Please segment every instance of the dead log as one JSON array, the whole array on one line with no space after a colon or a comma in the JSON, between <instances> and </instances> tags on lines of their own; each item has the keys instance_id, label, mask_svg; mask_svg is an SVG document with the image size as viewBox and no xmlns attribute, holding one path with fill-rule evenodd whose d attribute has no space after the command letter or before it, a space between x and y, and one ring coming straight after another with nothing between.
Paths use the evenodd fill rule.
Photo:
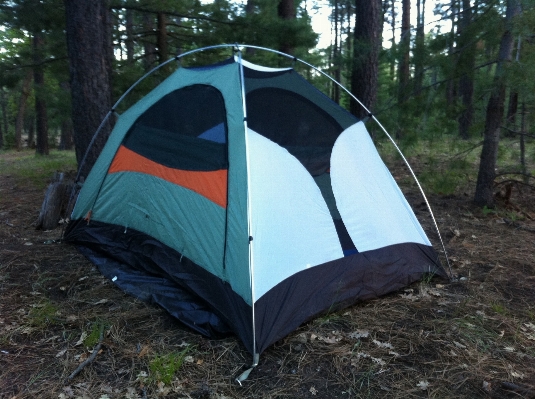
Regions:
<instances>
[{"instance_id":1,"label":"dead log","mask_svg":"<svg viewBox=\"0 0 535 399\"><path fill-rule=\"evenodd\" d=\"M38 219L36 223L36 229L49 230L56 228L61 217L65 213L69 197L72 190L73 184L64 182L64 174L56 172L52 182L48 187L43 201Z\"/></svg>"}]
</instances>

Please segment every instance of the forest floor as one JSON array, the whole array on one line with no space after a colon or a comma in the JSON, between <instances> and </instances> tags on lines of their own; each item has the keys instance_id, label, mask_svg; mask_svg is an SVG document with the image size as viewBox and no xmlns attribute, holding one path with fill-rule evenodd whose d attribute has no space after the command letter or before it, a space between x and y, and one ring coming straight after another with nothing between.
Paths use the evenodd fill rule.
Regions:
<instances>
[{"instance_id":1,"label":"forest floor","mask_svg":"<svg viewBox=\"0 0 535 399\"><path fill-rule=\"evenodd\" d=\"M5 172L9 164L19 159L8 152L0 155L0 355L0 398L91 398L100 399L129 398L428 398L535 398L535 193L515 185L507 205L502 202L495 211L478 208L471 203L471 195L432 196L430 200L445 242L455 279L423 281L379 299L363 302L342 311L316 318L261 354L259 365L241 386L234 379L251 364L251 356L234 336L212 341L190 331L158 307L146 304L126 295L99 274L98 270L71 246L56 242L61 237L61 226L52 231L36 231L35 224L44 195L44 186ZM424 203L417 193L409 192L407 196L436 248L440 248ZM100 341L96 357L74 377L68 378L91 354Z\"/></svg>"}]
</instances>

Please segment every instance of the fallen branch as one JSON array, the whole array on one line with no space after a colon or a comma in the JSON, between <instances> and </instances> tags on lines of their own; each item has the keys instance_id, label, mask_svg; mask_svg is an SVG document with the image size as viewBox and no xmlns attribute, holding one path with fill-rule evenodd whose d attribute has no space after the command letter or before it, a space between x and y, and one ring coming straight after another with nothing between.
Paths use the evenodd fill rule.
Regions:
<instances>
[{"instance_id":1,"label":"fallen branch","mask_svg":"<svg viewBox=\"0 0 535 399\"><path fill-rule=\"evenodd\" d=\"M504 382L501 383L502 387L503 388L507 390L513 391L525 397L530 398L535 398L535 388L525 385L514 384L514 383L504 381Z\"/></svg>"},{"instance_id":2,"label":"fallen branch","mask_svg":"<svg viewBox=\"0 0 535 399\"><path fill-rule=\"evenodd\" d=\"M71 380L77 375L88 365L93 362L96 357L98 354L101 348L104 337L104 325L102 325L100 329L99 341L98 343L93 350L93 351L90 357L89 357L83 362L67 377L66 381L70 381Z\"/></svg>"},{"instance_id":3,"label":"fallen branch","mask_svg":"<svg viewBox=\"0 0 535 399\"><path fill-rule=\"evenodd\" d=\"M528 227L516 222L511 220L507 218L503 218L504 223L512 227L514 227L521 230L525 230L530 232L535 233L535 228Z\"/></svg>"}]
</instances>

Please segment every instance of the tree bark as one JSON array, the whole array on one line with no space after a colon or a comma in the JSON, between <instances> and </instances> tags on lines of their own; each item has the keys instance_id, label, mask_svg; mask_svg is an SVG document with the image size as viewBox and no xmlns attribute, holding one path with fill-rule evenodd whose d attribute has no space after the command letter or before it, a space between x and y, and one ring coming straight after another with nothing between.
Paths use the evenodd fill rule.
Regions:
<instances>
[{"instance_id":1,"label":"tree bark","mask_svg":"<svg viewBox=\"0 0 535 399\"><path fill-rule=\"evenodd\" d=\"M409 88L410 70L410 0L402 0L401 36L399 45L400 55L400 59L398 72L399 80L399 87L398 100L400 103L404 103Z\"/></svg>"},{"instance_id":2,"label":"tree bark","mask_svg":"<svg viewBox=\"0 0 535 399\"><path fill-rule=\"evenodd\" d=\"M158 26L157 31L157 42L159 63L161 64L168 60L168 53L167 32L167 28L166 15L161 12L157 14L157 22Z\"/></svg>"},{"instance_id":3,"label":"tree bark","mask_svg":"<svg viewBox=\"0 0 535 399\"><path fill-rule=\"evenodd\" d=\"M381 41L381 15L382 9L380 0L355 0L356 12L353 49L354 48L353 56L351 84L351 91L369 110L373 109L377 98L378 64ZM350 105L350 109L353 114L362 119L368 114L361 106L352 99Z\"/></svg>"},{"instance_id":4,"label":"tree bark","mask_svg":"<svg viewBox=\"0 0 535 399\"><path fill-rule=\"evenodd\" d=\"M5 96L5 92L3 87L1 88L0 89L0 106L2 111L3 121L2 119L3 125L3 129L4 135L8 135L8 119L7 104L7 100Z\"/></svg>"},{"instance_id":5,"label":"tree bark","mask_svg":"<svg viewBox=\"0 0 535 399\"><path fill-rule=\"evenodd\" d=\"M459 89L463 107L458 120L459 126L459 136L466 141L469 137L469 130L472 124L474 112L473 101L474 84L473 73L475 65L475 51L476 53L474 38L467 32L472 21L472 15L475 15L476 11L471 9L470 0L462 0L462 12L459 27L459 46L460 50L458 67L463 71L459 81Z\"/></svg>"},{"instance_id":6,"label":"tree bark","mask_svg":"<svg viewBox=\"0 0 535 399\"><path fill-rule=\"evenodd\" d=\"M507 115L506 119L507 121L507 126L515 131L516 120L516 116L518 109L518 91L511 91L509 97L509 101ZM517 45L515 61L518 63L520 58L521 43L522 39L520 35L517 41ZM508 137L513 135L505 133Z\"/></svg>"},{"instance_id":7,"label":"tree bark","mask_svg":"<svg viewBox=\"0 0 535 399\"><path fill-rule=\"evenodd\" d=\"M499 55L494 78L494 87L489 99L486 111L486 115L484 135L484 140L482 149L474 199L475 204L481 206L494 207L493 185L496 175L496 166L500 135L500 129L504 113L504 107L506 92L506 86L503 75L504 71L504 64L511 60L513 45L512 26L512 21L520 12L520 5L519 0L507 0L506 19L506 29L500 42Z\"/></svg>"},{"instance_id":8,"label":"tree bark","mask_svg":"<svg viewBox=\"0 0 535 399\"><path fill-rule=\"evenodd\" d=\"M336 81L340 83L341 77L341 61L340 56L341 52L340 15L340 0L334 0L332 15L332 22L334 33L334 41L332 44L332 54L333 76ZM333 84L332 97L334 102L339 103L340 101L340 88L338 84Z\"/></svg>"},{"instance_id":9,"label":"tree bark","mask_svg":"<svg viewBox=\"0 0 535 399\"><path fill-rule=\"evenodd\" d=\"M395 31L396 27L396 6L395 8L396 1L392 0L391 7L391 27L392 31L391 44L391 53L392 53L390 65L390 75L393 82L396 77L395 71L396 61L396 50L397 46L396 41L396 35Z\"/></svg>"},{"instance_id":10,"label":"tree bark","mask_svg":"<svg viewBox=\"0 0 535 399\"><path fill-rule=\"evenodd\" d=\"M143 15L143 24L145 32L151 32L144 43L144 57L143 62L145 71L151 70L156 62L156 48L154 42L150 40L154 32L154 20L152 14L148 13Z\"/></svg>"},{"instance_id":11,"label":"tree bark","mask_svg":"<svg viewBox=\"0 0 535 399\"><path fill-rule=\"evenodd\" d=\"M66 26L67 38L67 46L70 64L72 107L72 117L74 133L74 140L80 177L86 177L99 155L111 131L112 124L109 119L103 126L89 149L89 145L99 126L112 107L111 94L111 57L112 51L108 9L106 0L65 0L67 22ZM83 163L84 157L88 148L87 157Z\"/></svg>"},{"instance_id":12,"label":"tree bark","mask_svg":"<svg viewBox=\"0 0 535 399\"><path fill-rule=\"evenodd\" d=\"M40 32L33 35L34 69L34 83L35 103L36 125L36 154L43 155L49 155L48 134L48 129L47 108L45 99L44 76L44 71L42 65L43 58L42 55L42 49L44 44L44 40Z\"/></svg>"},{"instance_id":13,"label":"tree bark","mask_svg":"<svg viewBox=\"0 0 535 399\"><path fill-rule=\"evenodd\" d=\"M448 55L450 60L455 60L456 57L454 53L455 45L455 38L456 16L458 7L457 6L457 0L451 0L451 27L449 43L448 48ZM455 106L457 96L456 89L457 79L450 78L447 83L446 90L446 102L449 108L453 108L454 104Z\"/></svg>"},{"instance_id":14,"label":"tree bark","mask_svg":"<svg viewBox=\"0 0 535 399\"><path fill-rule=\"evenodd\" d=\"M296 16L296 8L294 0L279 0L278 7L278 17L285 21L290 21L295 20ZM280 51L289 54L293 54L294 50L293 46L290 42L286 36L280 44Z\"/></svg>"},{"instance_id":15,"label":"tree bark","mask_svg":"<svg viewBox=\"0 0 535 399\"><path fill-rule=\"evenodd\" d=\"M63 121L61 127L61 133L59 149L62 150L72 150L74 145L73 138L73 129L71 117Z\"/></svg>"},{"instance_id":16,"label":"tree bark","mask_svg":"<svg viewBox=\"0 0 535 399\"><path fill-rule=\"evenodd\" d=\"M125 20L126 38L125 43L127 62L129 64L133 64L134 60L134 27L133 14L133 10L127 9L125 11Z\"/></svg>"},{"instance_id":17,"label":"tree bark","mask_svg":"<svg viewBox=\"0 0 535 399\"><path fill-rule=\"evenodd\" d=\"M33 76L33 71L29 69L22 84L21 93L19 100L17 113L15 125L15 147L17 151L22 151L22 133L24 125L24 119L26 108L28 98L30 94L32 80Z\"/></svg>"},{"instance_id":18,"label":"tree bark","mask_svg":"<svg viewBox=\"0 0 535 399\"><path fill-rule=\"evenodd\" d=\"M417 0L417 26L415 43L414 54L414 90L416 95L419 95L422 88L424 74L425 42L424 28L425 24L425 0Z\"/></svg>"}]
</instances>

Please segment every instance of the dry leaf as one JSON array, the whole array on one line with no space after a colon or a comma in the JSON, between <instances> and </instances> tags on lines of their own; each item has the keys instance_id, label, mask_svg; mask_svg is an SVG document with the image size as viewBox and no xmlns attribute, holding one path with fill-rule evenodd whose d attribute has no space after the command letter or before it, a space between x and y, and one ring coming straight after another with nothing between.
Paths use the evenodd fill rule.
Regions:
<instances>
[{"instance_id":1,"label":"dry leaf","mask_svg":"<svg viewBox=\"0 0 535 399\"><path fill-rule=\"evenodd\" d=\"M525 378L525 374L521 373L518 373L514 371L511 374L514 378L523 379Z\"/></svg>"},{"instance_id":2,"label":"dry leaf","mask_svg":"<svg viewBox=\"0 0 535 399\"><path fill-rule=\"evenodd\" d=\"M318 391L314 388L316 387L311 387L309 390L309 391L312 395L316 395Z\"/></svg>"},{"instance_id":3,"label":"dry leaf","mask_svg":"<svg viewBox=\"0 0 535 399\"><path fill-rule=\"evenodd\" d=\"M347 335L351 338L357 339L364 338L368 338L369 336L369 331L365 330L357 330Z\"/></svg>"},{"instance_id":4,"label":"dry leaf","mask_svg":"<svg viewBox=\"0 0 535 399\"><path fill-rule=\"evenodd\" d=\"M67 349L64 349L62 350L56 354L56 358L63 356L67 351Z\"/></svg>"},{"instance_id":5,"label":"dry leaf","mask_svg":"<svg viewBox=\"0 0 535 399\"><path fill-rule=\"evenodd\" d=\"M83 344L84 340L86 339L88 335L87 332L83 331L79 339L74 345L74 346L78 346Z\"/></svg>"},{"instance_id":6,"label":"dry leaf","mask_svg":"<svg viewBox=\"0 0 535 399\"><path fill-rule=\"evenodd\" d=\"M379 347L382 348L394 349L394 347L389 343L384 343L380 341L376 340L371 341Z\"/></svg>"},{"instance_id":7,"label":"dry leaf","mask_svg":"<svg viewBox=\"0 0 535 399\"><path fill-rule=\"evenodd\" d=\"M386 365L386 362L379 358L377 358L371 357L372 362L376 363L382 366Z\"/></svg>"},{"instance_id":8,"label":"dry leaf","mask_svg":"<svg viewBox=\"0 0 535 399\"><path fill-rule=\"evenodd\" d=\"M429 382L425 380L422 380L416 385L421 388L419 389L426 390L427 390L430 385L430 383Z\"/></svg>"},{"instance_id":9,"label":"dry leaf","mask_svg":"<svg viewBox=\"0 0 535 399\"><path fill-rule=\"evenodd\" d=\"M150 348L148 345L147 345L143 346L143 347L138 354L139 359L140 358L144 356L149 352Z\"/></svg>"}]
</instances>

